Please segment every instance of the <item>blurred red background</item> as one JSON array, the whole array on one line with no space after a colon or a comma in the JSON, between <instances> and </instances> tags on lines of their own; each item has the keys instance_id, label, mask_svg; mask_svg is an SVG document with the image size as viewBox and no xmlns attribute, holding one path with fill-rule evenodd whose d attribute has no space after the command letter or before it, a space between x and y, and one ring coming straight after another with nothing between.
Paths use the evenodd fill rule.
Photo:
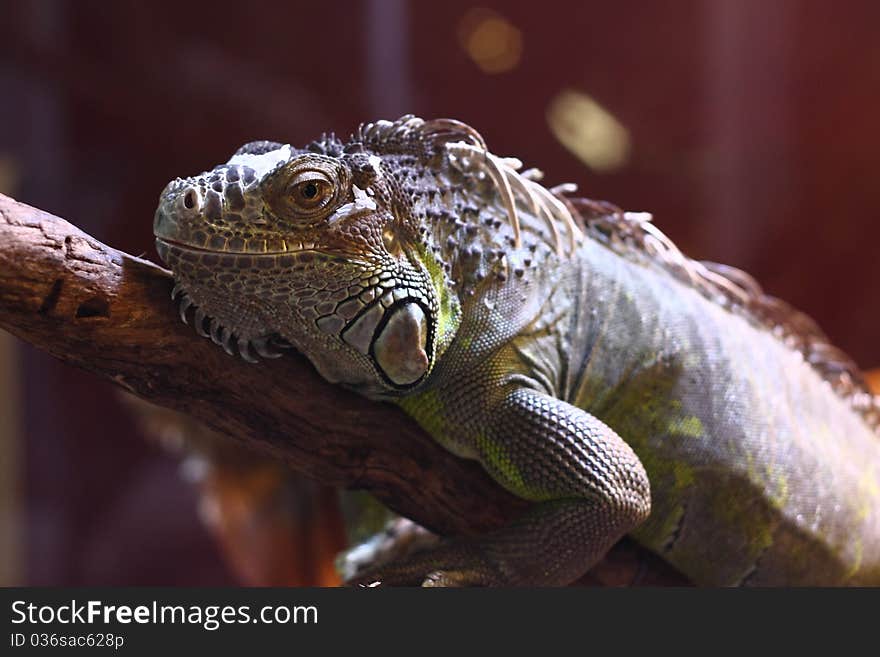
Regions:
<instances>
[{"instance_id":1,"label":"blurred red background","mask_svg":"<svg viewBox=\"0 0 880 657\"><path fill-rule=\"evenodd\" d=\"M576 181L585 195L653 213L659 226L693 257L730 263L753 273L767 289L814 316L835 341L865 367L880 365L880 266L880 212L877 199L880 186L880 4L871 0L775 0L522 2L435 2L373 1L363 2L97 2L46 0L31 2L0 1L0 191L66 218L114 247L155 259L150 223L158 194L169 179L211 168L248 140L267 139L303 144L327 130L347 134L361 121L411 114L457 117L480 129L493 151L544 169L549 183ZM179 476L177 462L143 439L111 386L60 364L6 335L0 335L0 466L2 509L0 583L77 585L122 584L223 584L235 581L197 515L193 488Z\"/></svg>"}]
</instances>

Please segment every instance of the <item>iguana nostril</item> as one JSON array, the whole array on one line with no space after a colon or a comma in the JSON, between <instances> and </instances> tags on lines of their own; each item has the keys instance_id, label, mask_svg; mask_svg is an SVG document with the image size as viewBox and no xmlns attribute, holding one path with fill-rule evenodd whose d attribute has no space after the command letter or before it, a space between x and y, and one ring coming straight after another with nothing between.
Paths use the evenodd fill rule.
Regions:
<instances>
[{"instance_id":1,"label":"iguana nostril","mask_svg":"<svg viewBox=\"0 0 880 657\"><path fill-rule=\"evenodd\" d=\"M188 209L192 209L196 206L197 200L196 193L192 190L188 190L184 197L184 206Z\"/></svg>"}]
</instances>

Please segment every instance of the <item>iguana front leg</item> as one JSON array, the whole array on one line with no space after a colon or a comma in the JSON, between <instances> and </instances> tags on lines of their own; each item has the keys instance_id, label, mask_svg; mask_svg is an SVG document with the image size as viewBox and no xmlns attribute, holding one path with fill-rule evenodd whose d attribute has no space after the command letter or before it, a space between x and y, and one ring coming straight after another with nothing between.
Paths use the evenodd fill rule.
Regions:
<instances>
[{"instance_id":1,"label":"iguana front leg","mask_svg":"<svg viewBox=\"0 0 880 657\"><path fill-rule=\"evenodd\" d=\"M546 394L528 388L512 388L498 402L463 424L475 433L471 438L474 453L494 479L514 494L538 502L533 509L507 527L476 538L450 540L406 560L365 573L349 583L358 584L424 585L445 586L492 585L534 586L568 584L586 572L620 538L646 518L650 510L650 489L646 472L634 452L613 430L586 412Z\"/></svg>"}]
</instances>

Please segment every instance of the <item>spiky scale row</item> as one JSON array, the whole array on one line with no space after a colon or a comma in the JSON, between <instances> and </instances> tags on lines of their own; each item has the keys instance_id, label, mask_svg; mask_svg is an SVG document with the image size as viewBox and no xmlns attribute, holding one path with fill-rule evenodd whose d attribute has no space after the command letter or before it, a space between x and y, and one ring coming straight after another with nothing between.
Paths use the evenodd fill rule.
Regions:
<instances>
[{"instance_id":1,"label":"spiky scale row","mask_svg":"<svg viewBox=\"0 0 880 657\"><path fill-rule=\"evenodd\" d=\"M213 318L206 315L202 309L196 305L178 282L172 289L171 298L179 303L178 311L181 319L185 324L189 324L187 315L190 309L194 309L194 320L193 325L196 333L202 337L210 339L217 345L222 347L226 353L232 356L238 356L250 363L258 363L259 359L254 355L253 350L260 357L266 359L275 359L283 356L283 351L275 348L270 344L271 339L267 337L258 338L249 340L234 335L232 331ZM205 329L206 323L210 329Z\"/></svg>"}]
</instances>

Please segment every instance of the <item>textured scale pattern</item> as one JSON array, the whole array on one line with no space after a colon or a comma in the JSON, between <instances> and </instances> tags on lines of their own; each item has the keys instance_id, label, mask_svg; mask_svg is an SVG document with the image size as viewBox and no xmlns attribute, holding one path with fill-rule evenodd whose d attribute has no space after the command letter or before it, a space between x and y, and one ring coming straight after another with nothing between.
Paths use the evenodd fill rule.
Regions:
<instances>
[{"instance_id":1,"label":"textured scale pattern","mask_svg":"<svg viewBox=\"0 0 880 657\"><path fill-rule=\"evenodd\" d=\"M404 559L358 574L355 583L451 585L560 585L578 578L627 532L696 581L705 584L863 584L880 582L880 403L866 389L858 369L808 318L765 294L749 276L732 268L689 260L651 223L650 216L571 196L573 185L543 188L540 173L490 153L476 130L452 119L425 121L411 116L362 125L346 143L328 134L302 149L274 142L253 142L210 172L171 182L162 194L154 225L159 253L175 274L182 317L221 346L249 360L279 356L291 345L306 355L324 377L373 398L395 401L453 454L477 460L500 485L535 504L529 513L502 530L471 539L450 539Z\"/></svg>"}]
</instances>

